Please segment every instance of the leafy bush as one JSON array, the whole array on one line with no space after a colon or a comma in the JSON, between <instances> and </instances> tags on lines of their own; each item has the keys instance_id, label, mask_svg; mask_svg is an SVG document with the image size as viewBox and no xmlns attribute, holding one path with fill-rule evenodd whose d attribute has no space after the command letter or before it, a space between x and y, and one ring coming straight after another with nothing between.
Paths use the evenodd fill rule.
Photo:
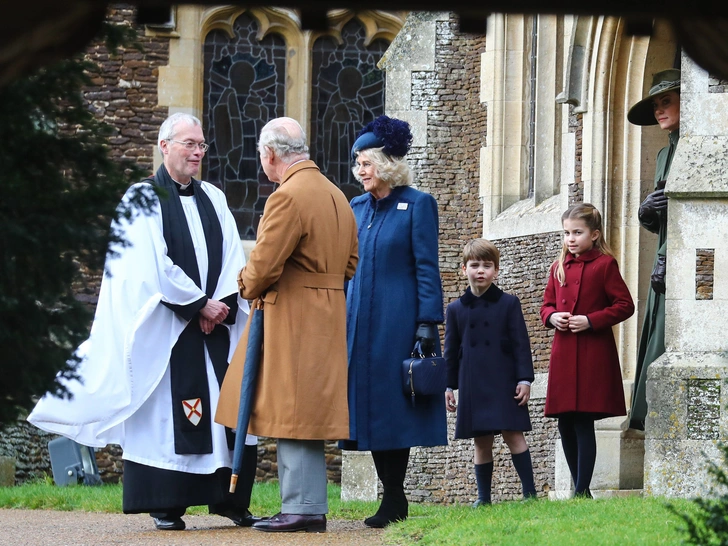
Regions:
<instances>
[{"instance_id":1,"label":"leafy bush","mask_svg":"<svg viewBox=\"0 0 728 546\"><path fill-rule=\"evenodd\" d=\"M685 524L684 532L688 535L683 543L704 546L728 546L728 472L728 444L719 443L722 462L708 461L708 471L713 481L710 489L710 493L706 498L698 497L692 501L694 510L682 510L673 504L668 504L668 509L680 517Z\"/></svg>"},{"instance_id":2,"label":"leafy bush","mask_svg":"<svg viewBox=\"0 0 728 546\"><path fill-rule=\"evenodd\" d=\"M112 220L149 208L149 196L139 193L131 208L117 208L120 198L131 183L144 177L134 165L117 162L110 157L108 139L112 128L95 118L82 97L82 90L98 66L79 56L47 67L0 88L0 162L2 177L0 208L0 356L0 426L16 419L19 412L32 408L37 396L49 391L62 395L65 391L56 378L57 373L66 378L74 377L75 361L73 355L76 347L87 337L91 319L90 312L74 295L72 284L80 279L79 272L82 267L97 271L102 268L109 243L121 240L120 234L110 228ZM103 37L110 48L130 41L132 30L105 24Z\"/></svg>"}]
</instances>

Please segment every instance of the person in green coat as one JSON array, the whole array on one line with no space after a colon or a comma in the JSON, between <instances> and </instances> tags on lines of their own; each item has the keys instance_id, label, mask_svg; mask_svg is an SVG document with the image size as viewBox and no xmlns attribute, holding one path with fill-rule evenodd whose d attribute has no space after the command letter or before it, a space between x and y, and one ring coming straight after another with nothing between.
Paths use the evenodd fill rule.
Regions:
<instances>
[{"instance_id":1,"label":"person in green coat","mask_svg":"<svg viewBox=\"0 0 728 546\"><path fill-rule=\"evenodd\" d=\"M649 231L658 235L658 248L653 267L640 341L630 416L629 428L640 430L644 430L647 407L645 392L647 373L650 364L665 352L665 286L667 235L667 197L663 192L679 137L681 73L679 69L668 69L655 73L648 95L629 109L628 121L639 126L658 125L669 133L669 144L660 150L657 157L654 191L647 196L641 204L638 213L640 224Z\"/></svg>"}]
</instances>

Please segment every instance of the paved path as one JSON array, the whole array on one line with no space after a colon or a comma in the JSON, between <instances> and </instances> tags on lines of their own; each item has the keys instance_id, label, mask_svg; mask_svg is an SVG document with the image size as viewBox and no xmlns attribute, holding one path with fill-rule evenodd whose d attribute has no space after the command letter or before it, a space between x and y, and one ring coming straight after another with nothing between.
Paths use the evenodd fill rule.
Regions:
<instances>
[{"instance_id":1,"label":"paved path","mask_svg":"<svg viewBox=\"0 0 728 546\"><path fill-rule=\"evenodd\" d=\"M308 546L333 545L380 546L384 544L382 530L368 528L360 521L329 520L326 533L268 533L237 527L223 517L206 515L185 515L186 531L157 531L153 526L151 518L145 514L131 515L57 511L0 509L0 543L4 546L102 546L109 545L152 546L196 546L295 545Z\"/></svg>"}]
</instances>

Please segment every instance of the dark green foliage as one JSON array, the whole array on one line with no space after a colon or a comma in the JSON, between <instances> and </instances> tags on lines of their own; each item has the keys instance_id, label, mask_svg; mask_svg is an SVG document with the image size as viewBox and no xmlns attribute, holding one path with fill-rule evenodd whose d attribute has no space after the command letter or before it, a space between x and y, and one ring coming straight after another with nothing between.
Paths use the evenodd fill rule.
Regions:
<instances>
[{"instance_id":1,"label":"dark green foliage","mask_svg":"<svg viewBox=\"0 0 728 546\"><path fill-rule=\"evenodd\" d=\"M72 354L88 334L91 317L89 310L73 296L72 283L78 280L80 265L97 271L102 268L109 243L121 238L109 228L113 218L131 214L131 210L116 209L120 198L131 183L145 177L132 165L124 165L110 157L107 138L113 129L93 117L83 99L82 89L97 66L78 58L61 62L0 88L0 259L0 426L12 422L22 410L32 409L36 397L50 391L61 394L63 390L55 378L59 371L66 379L74 374ZM117 45L129 38L129 31L108 26ZM148 209L148 196L140 193L134 203Z\"/></svg>"},{"instance_id":2,"label":"dark green foliage","mask_svg":"<svg viewBox=\"0 0 728 546\"><path fill-rule=\"evenodd\" d=\"M720 443L719 447L723 460L719 463L708 461L708 471L713 480L708 497L704 498L699 497L693 500L693 510L684 511L672 504L668 504L668 509L682 519L685 524L683 531L688 535L683 543L704 546L728 546L728 444Z\"/></svg>"}]
</instances>

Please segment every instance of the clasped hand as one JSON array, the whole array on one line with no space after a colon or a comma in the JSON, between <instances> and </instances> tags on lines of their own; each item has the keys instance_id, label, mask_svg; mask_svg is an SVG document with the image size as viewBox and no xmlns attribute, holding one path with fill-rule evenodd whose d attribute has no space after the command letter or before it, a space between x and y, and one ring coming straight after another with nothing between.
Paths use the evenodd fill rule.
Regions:
<instances>
[{"instance_id":1,"label":"clasped hand","mask_svg":"<svg viewBox=\"0 0 728 546\"><path fill-rule=\"evenodd\" d=\"M550 317L550 322L553 327L560 331L570 331L573 333L577 333L590 329L590 323L585 315L573 315L568 312L555 312Z\"/></svg>"},{"instance_id":2,"label":"clasped hand","mask_svg":"<svg viewBox=\"0 0 728 546\"><path fill-rule=\"evenodd\" d=\"M200 311L199 323L202 330L205 334L210 334L214 329L216 325L222 323L227 318L230 308L223 302L216 300L208 299L207 303Z\"/></svg>"}]
</instances>

